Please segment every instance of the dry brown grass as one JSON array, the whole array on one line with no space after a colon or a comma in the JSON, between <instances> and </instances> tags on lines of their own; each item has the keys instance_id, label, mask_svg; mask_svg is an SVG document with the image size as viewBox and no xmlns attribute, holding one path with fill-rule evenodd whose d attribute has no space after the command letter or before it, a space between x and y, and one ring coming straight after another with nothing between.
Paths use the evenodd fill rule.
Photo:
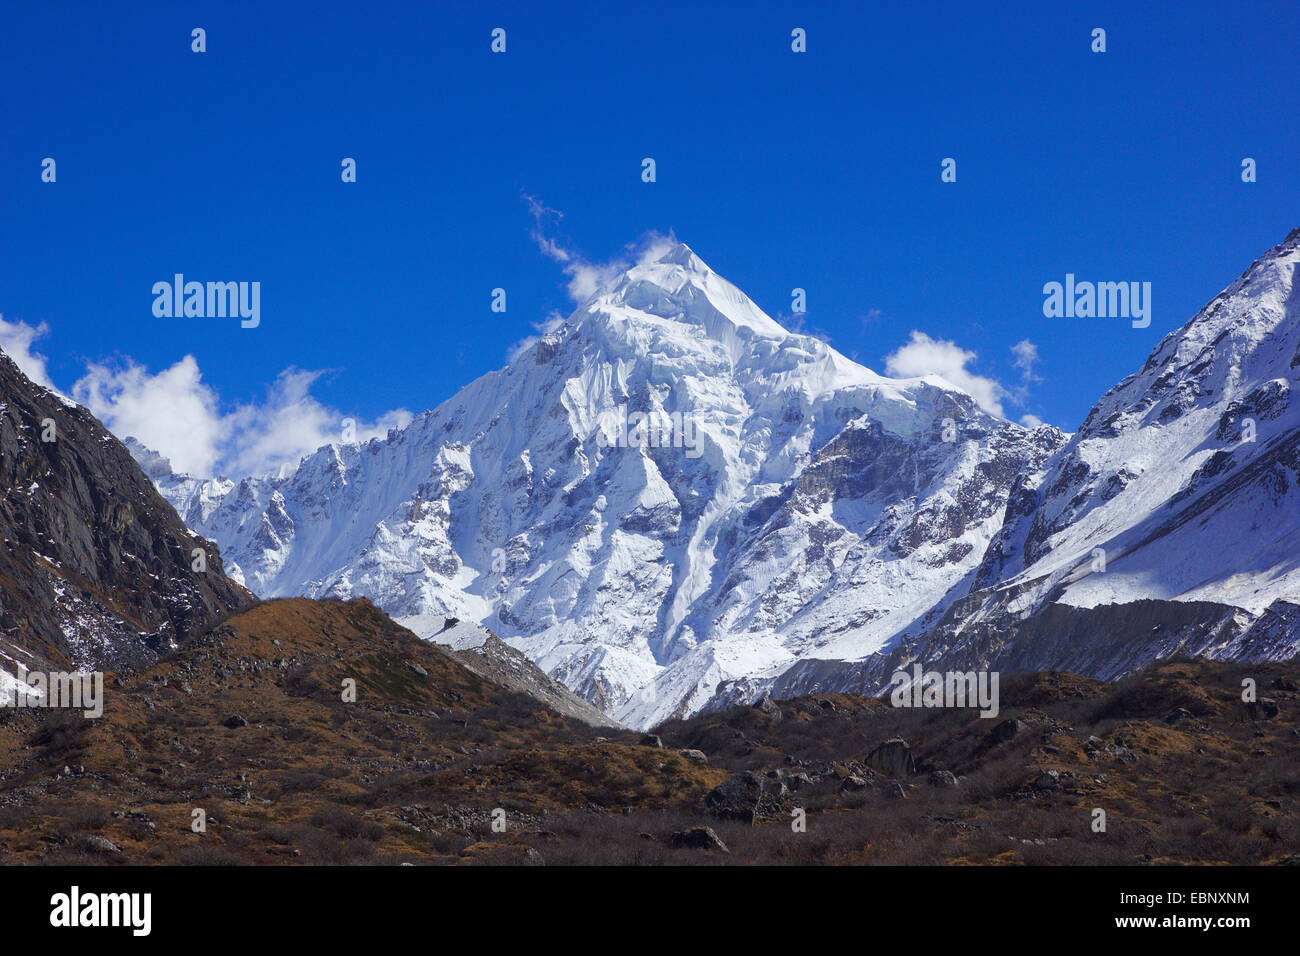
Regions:
<instances>
[{"instance_id":1,"label":"dry brown grass","mask_svg":"<svg viewBox=\"0 0 1300 956\"><path fill-rule=\"evenodd\" d=\"M641 746L638 733L591 729L483 680L388 620L367 602L269 601L214 628L159 665L107 678L105 714L99 721L64 712L0 711L0 861L9 863L350 864L863 864L1272 862L1293 854L1300 841L1300 744L1297 693L1271 683L1300 677L1297 664L1247 666L1174 661L1112 686L1062 673L1003 679L1000 718L990 721L958 710L896 710L881 701L834 694L781 702L782 721L748 707L664 725L665 749ZM793 833L785 817L757 825L713 818L704 810L704 794L737 772L778 769L815 777L788 799L807 812L807 833ZM861 766L873 746L894 735L909 740L920 772L897 786ZM1240 680L1248 675L1283 708L1276 720L1252 720L1239 702ZM701 824L712 826L731 852L673 849L671 834ZM1021 719L1027 730L1007 741L992 743L991 728L1007 719ZM956 790L926 785L930 770L947 769L964 778ZM1034 780L1045 770L1058 770L1068 782L1058 790L1034 790ZM865 790L840 790L850 772L870 776ZM344 704L340 684L349 677L357 682L358 700ZM1094 807L1107 810L1107 832L1091 832ZM195 808L207 812L207 832L190 830ZM682 747L704 750L708 765L677 754ZM1170 725L1163 718L1180 706L1194 715ZM492 827L497 808L505 811L506 831ZM222 726L235 713L246 726Z\"/></svg>"}]
</instances>

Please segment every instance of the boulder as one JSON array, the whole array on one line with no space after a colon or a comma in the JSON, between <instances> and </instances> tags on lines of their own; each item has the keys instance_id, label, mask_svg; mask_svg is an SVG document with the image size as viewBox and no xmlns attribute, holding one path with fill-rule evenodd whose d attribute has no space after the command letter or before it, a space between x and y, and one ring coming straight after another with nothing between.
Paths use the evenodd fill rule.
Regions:
<instances>
[{"instance_id":1,"label":"boulder","mask_svg":"<svg viewBox=\"0 0 1300 956\"><path fill-rule=\"evenodd\" d=\"M915 773L915 762L908 744L903 738L897 737L884 741L866 757L866 764L879 772L894 777L903 777Z\"/></svg>"},{"instance_id":2,"label":"boulder","mask_svg":"<svg viewBox=\"0 0 1300 956\"><path fill-rule=\"evenodd\" d=\"M753 824L764 819L784 816L789 809L788 790L783 779L762 777L750 771L732 777L712 790L705 797L705 808L712 815L721 819L733 819Z\"/></svg>"},{"instance_id":3,"label":"boulder","mask_svg":"<svg viewBox=\"0 0 1300 956\"><path fill-rule=\"evenodd\" d=\"M85 847L92 852L108 854L121 852L121 848L107 839L101 836L96 835L90 837L86 840Z\"/></svg>"},{"instance_id":4,"label":"boulder","mask_svg":"<svg viewBox=\"0 0 1300 956\"><path fill-rule=\"evenodd\" d=\"M958 779L951 771L943 770L935 770L929 774L927 781L930 786L943 789L958 787Z\"/></svg>"},{"instance_id":5,"label":"boulder","mask_svg":"<svg viewBox=\"0 0 1300 956\"><path fill-rule=\"evenodd\" d=\"M805 789L812 786L814 782L812 778L805 772L800 771L790 775L788 779L788 785L790 789L796 791Z\"/></svg>"},{"instance_id":6,"label":"boulder","mask_svg":"<svg viewBox=\"0 0 1300 956\"><path fill-rule=\"evenodd\" d=\"M706 850L718 850L724 853L730 853L725 844L709 826L695 826L683 831L676 832L671 835L670 844L673 848L682 848Z\"/></svg>"},{"instance_id":7,"label":"boulder","mask_svg":"<svg viewBox=\"0 0 1300 956\"><path fill-rule=\"evenodd\" d=\"M1055 770L1047 770L1041 772L1035 779L1032 784L1032 788L1036 791L1042 792L1060 789L1061 783L1061 775L1059 771Z\"/></svg>"}]
</instances>

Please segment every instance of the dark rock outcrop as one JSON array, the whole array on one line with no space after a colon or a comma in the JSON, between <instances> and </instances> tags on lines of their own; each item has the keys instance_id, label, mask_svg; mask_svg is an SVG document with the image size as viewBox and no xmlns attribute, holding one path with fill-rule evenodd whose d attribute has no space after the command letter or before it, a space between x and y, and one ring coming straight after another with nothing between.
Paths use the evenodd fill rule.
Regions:
<instances>
[{"instance_id":1,"label":"dark rock outcrop","mask_svg":"<svg viewBox=\"0 0 1300 956\"><path fill-rule=\"evenodd\" d=\"M191 533L150 482L128 450L85 409L30 381L7 356L0 355L0 588L0 649L27 651L27 658L57 667L97 669L150 663L184 636L253 603L253 596L226 576L216 544Z\"/></svg>"}]
</instances>

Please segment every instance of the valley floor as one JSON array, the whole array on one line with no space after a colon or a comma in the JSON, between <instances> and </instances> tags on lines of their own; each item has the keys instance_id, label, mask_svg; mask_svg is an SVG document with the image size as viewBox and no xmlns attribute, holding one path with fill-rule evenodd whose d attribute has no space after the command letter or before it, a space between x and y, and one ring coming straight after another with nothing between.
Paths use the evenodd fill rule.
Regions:
<instances>
[{"instance_id":1,"label":"valley floor","mask_svg":"<svg viewBox=\"0 0 1300 956\"><path fill-rule=\"evenodd\" d=\"M1060 673L1003 676L999 717L986 720L970 709L900 710L881 700L841 695L803 697L667 723L650 735L588 726L480 678L449 655L398 627L365 601L291 600L263 603L210 629L152 668L106 676L104 716L88 720L78 711L0 710L0 864L1023 864L1300 863L1300 663L1232 664L1170 660L1114 685ZM1242 704L1242 679L1257 682L1259 702Z\"/></svg>"}]
</instances>

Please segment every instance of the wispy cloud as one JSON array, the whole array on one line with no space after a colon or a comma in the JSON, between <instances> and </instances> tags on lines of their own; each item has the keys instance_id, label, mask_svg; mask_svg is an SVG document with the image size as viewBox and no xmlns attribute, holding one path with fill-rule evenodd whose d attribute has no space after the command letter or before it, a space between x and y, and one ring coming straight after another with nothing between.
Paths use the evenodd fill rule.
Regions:
<instances>
[{"instance_id":1,"label":"wispy cloud","mask_svg":"<svg viewBox=\"0 0 1300 956\"><path fill-rule=\"evenodd\" d=\"M868 329L880 323L884 316L882 310L878 308L871 308L864 314L859 316L859 321L863 329Z\"/></svg>"},{"instance_id":2,"label":"wispy cloud","mask_svg":"<svg viewBox=\"0 0 1300 956\"><path fill-rule=\"evenodd\" d=\"M1023 381L1026 385L1044 380L1034 373L1034 369L1040 360L1037 346L1027 338L1011 346L1013 357L1012 366L1021 371Z\"/></svg>"},{"instance_id":3,"label":"wispy cloud","mask_svg":"<svg viewBox=\"0 0 1300 956\"><path fill-rule=\"evenodd\" d=\"M542 322L532 323L533 328L537 334L526 337L513 345L507 350L506 360L507 364L513 363L517 357L529 349L544 335L563 326L566 320L565 316L553 310Z\"/></svg>"},{"instance_id":4,"label":"wispy cloud","mask_svg":"<svg viewBox=\"0 0 1300 956\"><path fill-rule=\"evenodd\" d=\"M676 242L674 236L655 232L648 233L636 242L629 245L623 254L605 262L594 262L575 249L567 245L555 235L564 213L549 207L535 197L523 194L534 223L529 234L543 254L559 264L568 278L568 294L575 304L583 304L593 296L607 288L623 273L635 265L657 259L670 249Z\"/></svg>"},{"instance_id":5,"label":"wispy cloud","mask_svg":"<svg viewBox=\"0 0 1300 956\"><path fill-rule=\"evenodd\" d=\"M542 254L560 265L568 279L567 292L574 305L582 305L599 293L611 287L622 274L637 265L658 260L678 242L673 235L651 231L627 246L623 253L605 262L594 262L556 235L563 213L548 206L536 197L522 194L533 221L529 234ZM542 321L531 324L536 334L528 336L511 346L507 351L506 360L509 364L536 343L540 337L562 326L568 317L552 310Z\"/></svg>"},{"instance_id":6,"label":"wispy cloud","mask_svg":"<svg viewBox=\"0 0 1300 956\"><path fill-rule=\"evenodd\" d=\"M977 353L963 348L952 341L932 338L924 332L913 330L908 343L886 357L886 374L896 377L918 377L936 375L970 394L983 409L1000 417L1004 416L1002 401L1008 393L1004 386L994 379L974 373L967 366L978 358Z\"/></svg>"}]
</instances>

